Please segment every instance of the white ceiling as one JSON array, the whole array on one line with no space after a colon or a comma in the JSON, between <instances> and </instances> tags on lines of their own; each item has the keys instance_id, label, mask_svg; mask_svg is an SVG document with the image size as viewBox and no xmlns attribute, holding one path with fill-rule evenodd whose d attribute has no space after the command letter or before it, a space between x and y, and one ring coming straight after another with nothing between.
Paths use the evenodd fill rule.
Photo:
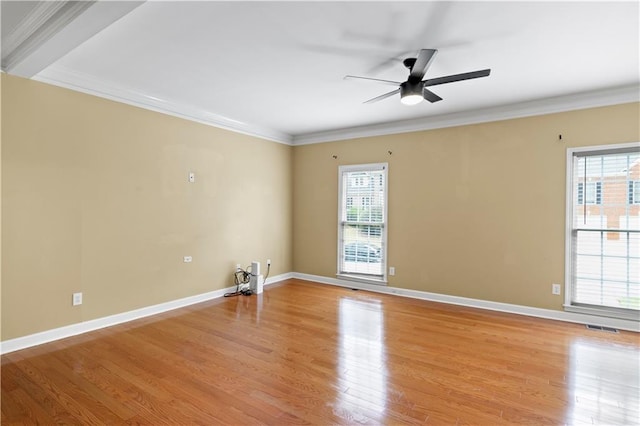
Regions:
<instances>
[{"instance_id":1,"label":"white ceiling","mask_svg":"<svg viewBox=\"0 0 640 426\"><path fill-rule=\"evenodd\" d=\"M639 2L380 2L259 2L149 1L131 2L99 2L76 12L73 20L56 25L36 48L23 49L22 56L36 65L7 64L3 52L4 71L267 138L293 144L428 128L640 100L640 19ZM396 96L369 105L362 102L395 88L373 82L342 79L347 74L402 81L409 75L400 60L423 48L435 48L439 51L425 78L491 68L490 77L436 86L431 89L445 100L405 107ZM16 38L16 28L37 27L24 18L42 2L2 2L3 50L7 38Z\"/></svg>"}]
</instances>

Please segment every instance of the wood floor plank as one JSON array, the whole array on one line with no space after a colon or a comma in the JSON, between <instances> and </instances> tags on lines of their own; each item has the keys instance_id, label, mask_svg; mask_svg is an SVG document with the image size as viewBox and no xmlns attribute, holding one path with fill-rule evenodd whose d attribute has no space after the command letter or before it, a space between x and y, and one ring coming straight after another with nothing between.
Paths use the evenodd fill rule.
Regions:
<instances>
[{"instance_id":1,"label":"wood floor plank","mask_svg":"<svg viewBox=\"0 0 640 426\"><path fill-rule=\"evenodd\" d=\"M38 424L52 424L56 422L56 419L50 416L40 404L36 403L24 389L17 389L10 393L15 403L23 408L22 416L16 419L19 420L25 418L33 419ZM10 421L3 424L8 424L13 423Z\"/></svg>"},{"instance_id":2,"label":"wood floor plank","mask_svg":"<svg viewBox=\"0 0 640 426\"><path fill-rule=\"evenodd\" d=\"M58 400L40 383L34 381L31 375L25 373L17 364L12 364L15 368L8 368L7 364L2 367L2 382L7 377L13 375L20 388L24 390L36 404L46 411L51 418L55 421L52 423L71 424L80 424ZM10 394L3 392L0 397L4 411L6 406L11 405L11 399L5 400L5 395ZM14 419L19 423L34 423L30 417L24 416L18 419ZM23 361L18 364L24 364Z\"/></svg>"},{"instance_id":3,"label":"wood floor plank","mask_svg":"<svg viewBox=\"0 0 640 426\"><path fill-rule=\"evenodd\" d=\"M5 355L1 359L1 420L3 424L129 424L133 425L200 424L280 425L285 424L451 424L490 425L513 424L640 424L640 340L637 333L623 332L612 334L587 330L584 326L316 284L298 279L272 285L258 296L217 299L170 312Z\"/></svg>"},{"instance_id":4,"label":"wood floor plank","mask_svg":"<svg viewBox=\"0 0 640 426\"><path fill-rule=\"evenodd\" d=\"M6 424L18 421L21 419L32 418L31 414L27 414L25 409L18 399L14 398L15 391L20 390L19 388L13 391L5 391L2 393L1 416L1 424Z\"/></svg>"}]
</instances>

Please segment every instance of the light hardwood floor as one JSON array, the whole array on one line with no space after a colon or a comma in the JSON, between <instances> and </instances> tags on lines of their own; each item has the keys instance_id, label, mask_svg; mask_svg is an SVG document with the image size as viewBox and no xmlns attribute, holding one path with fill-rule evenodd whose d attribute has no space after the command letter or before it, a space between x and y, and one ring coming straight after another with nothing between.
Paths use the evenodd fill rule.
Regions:
<instances>
[{"instance_id":1,"label":"light hardwood floor","mask_svg":"<svg viewBox=\"0 0 640 426\"><path fill-rule=\"evenodd\" d=\"M255 424L482 424L640 424L640 345L637 333L623 332L616 334L586 330L584 326L479 310L298 281L292 280L270 286L259 296L219 299L114 327L4 355L1 370L1 424Z\"/></svg>"}]
</instances>

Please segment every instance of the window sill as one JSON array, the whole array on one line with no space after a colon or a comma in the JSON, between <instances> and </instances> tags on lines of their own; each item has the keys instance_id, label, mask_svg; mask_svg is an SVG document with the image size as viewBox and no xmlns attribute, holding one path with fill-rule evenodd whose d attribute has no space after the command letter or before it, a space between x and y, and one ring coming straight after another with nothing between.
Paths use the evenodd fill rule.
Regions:
<instances>
[{"instance_id":1,"label":"window sill","mask_svg":"<svg viewBox=\"0 0 640 426\"><path fill-rule=\"evenodd\" d=\"M364 276L348 274L341 274L339 273L335 276L341 279L362 283L376 285L381 285L386 286L387 282L384 277L379 279L372 278Z\"/></svg>"},{"instance_id":2,"label":"window sill","mask_svg":"<svg viewBox=\"0 0 640 426\"><path fill-rule=\"evenodd\" d=\"M634 310L600 307L596 307L576 305L564 305L564 310L568 312L583 314L587 315L600 316L619 319L638 321L640 318L640 312Z\"/></svg>"}]
</instances>

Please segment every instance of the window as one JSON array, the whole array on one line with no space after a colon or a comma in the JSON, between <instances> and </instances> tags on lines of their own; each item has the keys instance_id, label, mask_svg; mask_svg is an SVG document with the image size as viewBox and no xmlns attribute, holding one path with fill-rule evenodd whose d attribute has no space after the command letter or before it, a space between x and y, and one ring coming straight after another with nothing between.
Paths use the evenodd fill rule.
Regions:
<instances>
[{"instance_id":1,"label":"window","mask_svg":"<svg viewBox=\"0 0 640 426\"><path fill-rule=\"evenodd\" d=\"M585 192L585 182L578 182L577 187L578 194L577 195L577 204L584 204L586 199L586 204L601 204L602 200L602 182L586 182L586 195Z\"/></svg>"},{"instance_id":2,"label":"window","mask_svg":"<svg viewBox=\"0 0 640 426\"><path fill-rule=\"evenodd\" d=\"M640 178L640 144L627 144L623 145L569 149L567 157L567 236L565 310L602 315L620 318L637 319L640 311L640 202L640 189L637 183Z\"/></svg>"},{"instance_id":3,"label":"window","mask_svg":"<svg viewBox=\"0 0 640 426\"><path fill-rule=\"evenodd\" d=\"M347 197L346 202L346 207L347 209L351 209L353 206L353 197Z\"/></svg>"},{"instance_id":4,"label":"window","mask_svg":"<svg viewBox=\"0 0 640 426\"><path fill-rule=\"evenodd\" d=\"M640 204L640 180L636 180L634 181L629 181L628 186L628 192L629 204Z\"/></svg>"},{"instance_id":5,"label":"window","mask_svg":"<svg viewBox=\"0 0 640 426\"><path fill-rule=\"evenodd\" d=\"M368 176L364 173L354 173L351 177L351 186L356 187L363 187L368 185Z\"/></svg>"},{"instance_id":6,"label":"window","mask_svg":"<svg viewBox=\"0 0 640 426\"><path fill-rule=\"evenodd\" d=\"M387 173L388 165L384 163L347 166L340 166L339 171L339 209L338 242L338 275L344 278L382 283L386 282L386 257Z\"/></svg>"}]
</instances>

